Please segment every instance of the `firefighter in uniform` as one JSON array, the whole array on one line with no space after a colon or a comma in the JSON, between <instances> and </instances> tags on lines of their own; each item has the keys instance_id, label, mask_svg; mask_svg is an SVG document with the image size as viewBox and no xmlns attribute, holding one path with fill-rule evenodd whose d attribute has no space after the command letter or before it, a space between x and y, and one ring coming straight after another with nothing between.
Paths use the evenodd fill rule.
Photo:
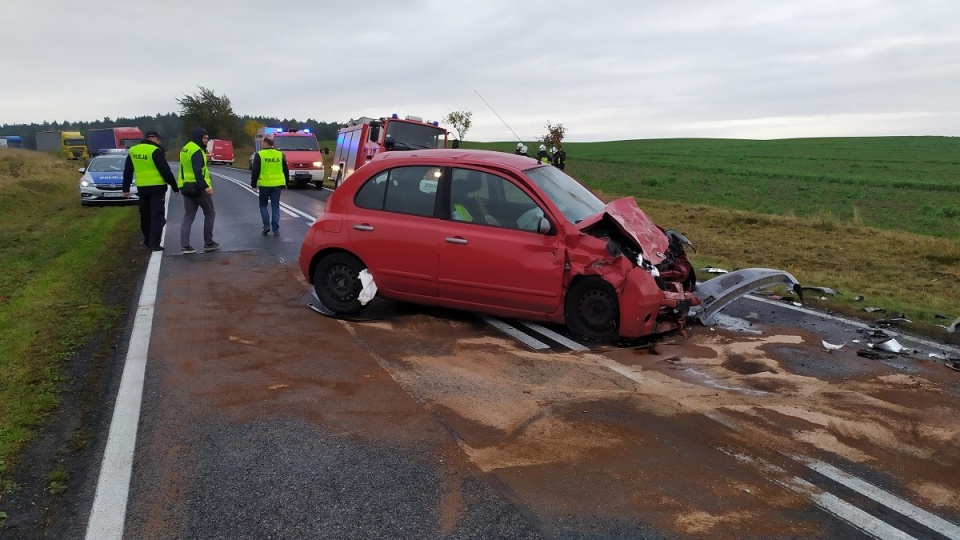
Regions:
<instances>
[{"instance_id":1,"label":"firefighter in uniform","mask_svg":"<svg viewBox=\"0 0 960 540\"><path fill-rule=\"evenodd\" d=\"M220 248L221 244L213 240L213 228L216 215L212 196L214 192L209 171L207 165L207 158L205 150L209 136L204 128L196 128L192 130L190 139L180 152L179 185L182 189L185 184L193 183L197 184L198 191L195 196L186 196L188 192L184 192L184 213L181 225L180 240L183 254L192 254L198 251L190 244L190 236L192 227L198 208L203 210L204 219L203 230L204 249L209 252Z\"/></svg>"},{"instance_id":2,"label":"firefighter in uniform","mask_svg":"<svg viewBox=\"0 0 960 540\"><path fill-rule=\"evenodd\" d=\"M130 198L130 188L135 177L138 190L140 220L140 224L144 239L143 244L153 251L164 251L160 245L165 219L165 201L167 185L170 185L175 193L179 192L176 180L165 157L165 151L160 144L161 138L157 131L148 131L142 141L129 149L123 172L122 194L126 198Z\"/></svg>"},{"instance_id":3,"label":"firefighter in uniform","mask_svg":"<svg viewBox=\"0 0 960 540\"><path fill-rule=\"evenodd\" d=\"M289 169L284 154L274 148L274 140L273 136L266 136L262 142L263 148L255 154L251 169L251 186L259 195L259 208L262 221L262 235L266 236L272 229L274 236L279 236L280 195L289 175ZM270 205L270 212L268 212L268 201Z\"/></svg>"}]
</instances>

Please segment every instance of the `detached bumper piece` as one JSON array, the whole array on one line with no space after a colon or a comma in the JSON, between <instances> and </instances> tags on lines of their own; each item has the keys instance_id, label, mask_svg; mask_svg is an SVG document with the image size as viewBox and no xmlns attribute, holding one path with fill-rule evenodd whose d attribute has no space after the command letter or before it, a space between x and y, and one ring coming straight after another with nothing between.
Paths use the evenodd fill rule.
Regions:
<instances>
[{"instance_id":1,"label":"detached bumper piece","mask_svg":"<svg viewBox=\"0 0 960 540\"><path fill-rule=\"evenodd\" d=\"M745 295L755 290L777 284L784 285L802 300L802 289L798 281L789 273L781 270L762 268L747 268L728 273L698 284L694 295L700 299L700 305L691 310L691 315L707 326L713 324L716 314L732 302Z\"/></svg>"}]
</instances>

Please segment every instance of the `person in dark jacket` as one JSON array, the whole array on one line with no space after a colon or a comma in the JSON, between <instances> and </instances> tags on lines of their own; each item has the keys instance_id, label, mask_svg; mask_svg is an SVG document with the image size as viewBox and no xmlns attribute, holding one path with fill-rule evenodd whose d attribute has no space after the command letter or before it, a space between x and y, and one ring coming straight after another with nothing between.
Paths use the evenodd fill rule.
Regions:
<instances>
[{"instance_id":1,"label":"person in dark jacket","mask_svg":"<svg viewBox=\"0 0 960 540\"><path fill-rule=\"evenodd\" d=\"M124 198L131 198L130 190L135 176L138 190L140 225L144 239L143 244L153 251L164 251L160 245L165 222L165 201L167 188L169 184L175 193L179 192L177 182L166 159L164 148L160 145L161 137L157 131L148 131L142 141L130 148L124 165L122 191Z\"/></svg>"},{"instance_id":2,"label":"person in dark jacket","mask_svg":"<svg viewBox=\"0 0 960 540\"><path fill-rule=\"evenodd\" d=\"M212 197L214 192L210 175L207 165L206 145L209 138L207 131L202 128L194 128L191 133L190 140L185 144L180 153L179 185L182 190L186 184L195 183L199 189L197 196L184 196L184 214L181 226L180 240L183 254L192 254L198 251L190 244L190 236L192 227L198 208L203 210L204 220L203 229L204 251L213 251L220 248L221 244L213 240L213 228L216 215Z\"/></svg>"},{"instance_id":3,"label":"person in dark jacket","mask_svg":"<svg viewBox=\"0 0 960 540\"><path fill-rule=\"evenodd\" d=\"M553 154L553 165L560 170L564 170L565 167L566 153L560 145L558 148L554 149Z\"/></svg>"}]
</instances>

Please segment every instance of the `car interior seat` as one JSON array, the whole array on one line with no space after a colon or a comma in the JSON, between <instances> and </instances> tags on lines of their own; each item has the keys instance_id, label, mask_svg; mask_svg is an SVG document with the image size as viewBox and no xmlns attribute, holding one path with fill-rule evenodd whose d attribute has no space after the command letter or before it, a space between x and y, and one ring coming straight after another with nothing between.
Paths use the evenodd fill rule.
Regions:
<instances>
[{"instance_id":1,"label":"car interior seat","mask_svg":"<svg viewBox=\"0 0 960 540\"><path fill-rule=\"evenodd\" d=\"M477 171L468 171L465 177L459 178L454 178L451 187L451 214L455 209L454 205L459 204L466 208L470 215L469 219L462 215L460 221L465 221L482 222L485 214L482 209L476 198L469 195L480 189L482 185L482 180L481 173Z\"/></svg>"}]
</instances>

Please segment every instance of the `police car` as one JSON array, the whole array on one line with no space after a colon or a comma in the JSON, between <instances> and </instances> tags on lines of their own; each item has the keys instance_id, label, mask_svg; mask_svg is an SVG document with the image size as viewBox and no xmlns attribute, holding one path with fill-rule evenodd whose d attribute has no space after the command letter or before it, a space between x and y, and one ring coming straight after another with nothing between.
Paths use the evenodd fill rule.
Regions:
<instances>
[{"instance_id":1,"label":"police car","mask_svg":"<svg viewBox=\"0 0 960 540\"><path fill-rule=\"evenodd\" d=\"M130 198L124 198L122 188L124 167L128 152L128 149L104 149L85 166L78 169L83 175L79 182L80 199L82 205L136 203L138 199L135 178L130 190Z\"/></svg>"}]
</instances>

